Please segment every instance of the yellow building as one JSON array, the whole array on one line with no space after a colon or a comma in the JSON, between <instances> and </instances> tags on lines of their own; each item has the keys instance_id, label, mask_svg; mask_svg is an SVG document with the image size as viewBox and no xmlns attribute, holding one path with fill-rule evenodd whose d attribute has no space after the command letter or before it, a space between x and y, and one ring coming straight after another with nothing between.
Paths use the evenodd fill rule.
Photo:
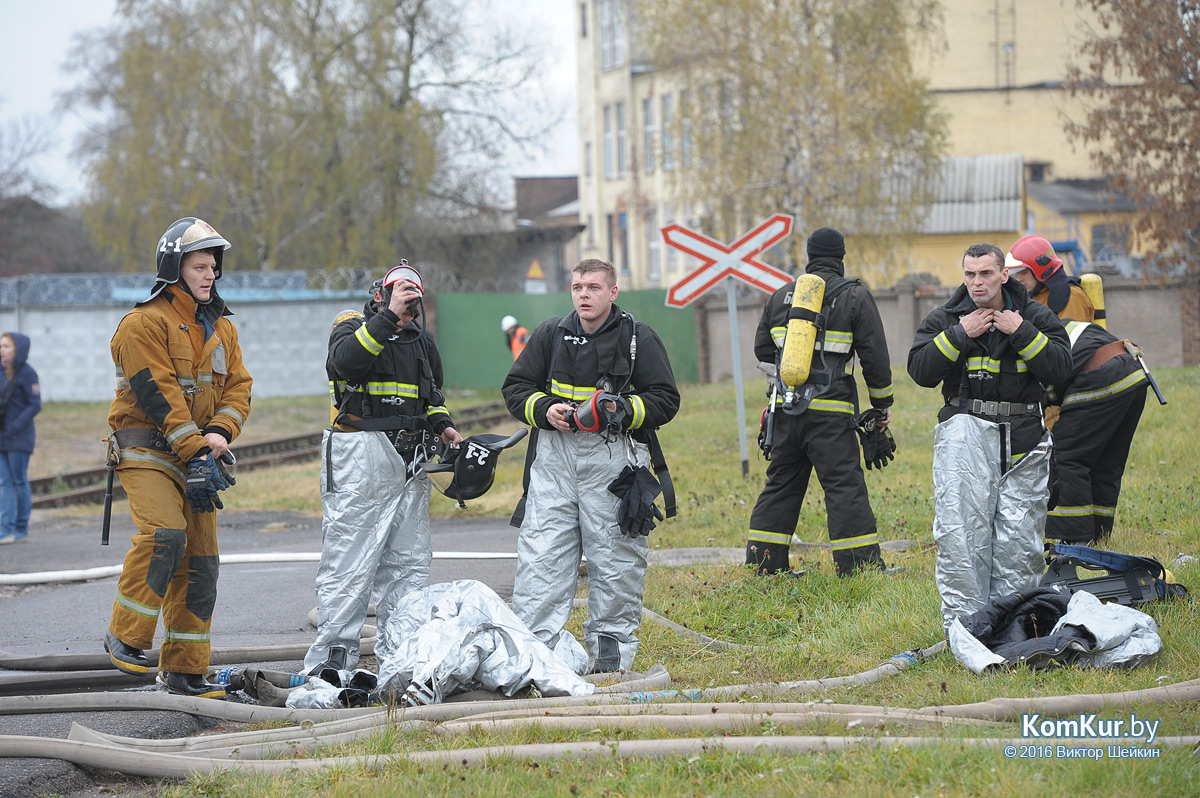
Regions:
<instances>
[{"instance_id":1,"label":"yellow building","mask_svg":"<svg viewBox=\"0 0 1200 798\"><path fill-rule=\"evenodd\" d=\"M1084 150L1076 150L1063 132L1065 119L1082 119L1084 108L1061 87L1068 59L1077 51L1090 22L1070 0L957 0L944 4L944 35L936 46L917 52L915 59L950 117L947 172L917 243L890 264L851 263L851 269L877 287L892 284L906 273L926 273L954 282L963 250L972 243L989 241L1005 248L1025 233L1036 232L1069 249L1068 264L1102 261L1126 265L1129 205L1109 199ZM622 0L580 0L577 34L582 161L579 180L581 256L612 260L627 288L668 287L700 264L663 244L659 229L673 222L696 227L696 212L679 204L670 183L674 172L690 158L687 132L676 130L678 110L689 98L671 74L638 63ZM847 231L851 251L853 231Z\"/></svg>"}]
</instances>

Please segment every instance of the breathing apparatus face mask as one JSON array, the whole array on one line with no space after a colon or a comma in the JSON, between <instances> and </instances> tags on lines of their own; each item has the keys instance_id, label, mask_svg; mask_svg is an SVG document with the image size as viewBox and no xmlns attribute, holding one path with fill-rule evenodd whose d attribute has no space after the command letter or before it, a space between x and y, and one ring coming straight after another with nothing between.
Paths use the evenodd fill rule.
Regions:
<instances>
[{"instance_id":1,"label":"breathing apparatus face mask","mask_svg":"<svg viewBox=\"0 0 1200 798\"><path fill-rule=\"evenodd\" d=\"M565 414L566 420L573 430L590 433L617 434L628 426L629 408L628 400L604 390L598 390L582 403Z\"/></svg>"},{"instance_id":2,"label":"breathing apparatus face mask","mask_svg":"<svg viewBox=\"0 0 1200 798\"><path fill-rule=\"evenodd\" d=\"M401 259L400 264L393 268L381 279L374 282L371 289L372 301L376 310L388 307L390 303L393 291L398 284L406 281L412 284L407 290L414 290L418 292L418 298L410 302L406 307L411 314L414 320L420 318L422 302L424 292L423 279L418 271L409 265L406 259Z\"/></svg>"}]
</instances>

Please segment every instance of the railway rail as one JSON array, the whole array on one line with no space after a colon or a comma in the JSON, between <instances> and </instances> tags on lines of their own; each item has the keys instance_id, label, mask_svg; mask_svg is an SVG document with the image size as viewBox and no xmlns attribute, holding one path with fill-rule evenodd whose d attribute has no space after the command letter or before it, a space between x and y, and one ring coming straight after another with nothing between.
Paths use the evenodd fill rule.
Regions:
<instances>
[{"instance_id":1,"label":"railway rail","mask_svg":"<svg viewBox=\"0 0 1200 798\"><path fill-rule=\"evenodd\" d=\"M103 502L106 488L107 468L101 466L30 479L34 509ZM237 460L237 470L244 471L319 458L322 432L318 431L252 443L238 444L232 448ZM511 418L502 402L494 402L464 409L455 414L456 424L461 431L493 426ZM124 492L117 479L113 486L114 499L124 497Z\"/></svg>"}]
</instances>

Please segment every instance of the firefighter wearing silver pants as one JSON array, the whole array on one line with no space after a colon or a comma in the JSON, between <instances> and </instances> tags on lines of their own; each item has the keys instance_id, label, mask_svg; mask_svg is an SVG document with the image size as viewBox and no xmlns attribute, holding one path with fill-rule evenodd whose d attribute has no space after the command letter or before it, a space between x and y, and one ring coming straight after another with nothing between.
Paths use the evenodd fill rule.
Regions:
<instances>
[{"instance_id":1,"label":"firefighter wearing silver pants","mask_svg":"<svg viewBox=\"0 0 1200 798\"><path fill-rule=\"evenodd\" d=\"M331 647L340 646L347 650L346 669L353 669L359 658L359 640L370 600L374 597L377 625L381 630L403 596L428 585L432 548L429 523L430 480L421 470L409 478L407 464L382 431L345 432L325 430L323 444L325 455L321 476L323 512L323 547L316 579L319 631L303 662L306 671L326 661Z\"/></svg>"},{"instance_id":2,"label":"firefighter wearing silver pants","mask_svg":"<svg viewBox=\"0 0 1200 798\"><path fill-rule=\"evenodd\" d=\"M637 465L648 465L647 445L633 441L627 434L609 445L601 435L540 429L535 460L531 468L525 517L518 541L518 568L513 593L513 610L538 637L553 648L570 614L572 600L576 593L581 555L587 558L588 582L588 618L584 625L584 644L589 654L589 668L612 652L607 650L615 639L622 669L630 670L638 649L636 631L640 623L644 577L647 563L648 537L632 539L621 534L617 518L619 499L606 488L629 462L630 451Z\"/></svg>"},{"instance_id":3,"label":"firefighter wearing silver pants","mask_svg":"<svg viewBox=\"0 0 1200 798\"><path fill-rule=\"evenodd\" d=\"M1043 557L1043 529L1046 521L1051 434L1045 433L1040 443L1024 455L1012 456L1011 424L994 422L967 414L957 414L935 426L933 469L935 513L933 533L936 546L935 579L942 601L943 624L947 630L955 619L976 613L990 600L1036 587L1045 568Z\"/></svg>"}]
</instances>

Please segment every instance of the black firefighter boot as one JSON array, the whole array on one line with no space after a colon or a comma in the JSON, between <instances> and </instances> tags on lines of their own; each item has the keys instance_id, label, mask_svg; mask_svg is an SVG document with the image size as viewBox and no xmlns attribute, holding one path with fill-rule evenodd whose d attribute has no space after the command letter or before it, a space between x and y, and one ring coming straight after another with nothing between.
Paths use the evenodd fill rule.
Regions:
<instances>
[{"instance_id":1,"label":"black firefighter boot","mask_svg":"<svg viewBox=\"0 0 1200 798\"><path fill-rule=\"evenodd\" d=\"M105 651L109 653L111 662L117 669L134 676L146 676L149 668L149 662L143 651L128 645L119 640L111 631L107 631L104 645Z\"/></svg>"},{"instance_id":2,"label":"black firefighter boot","mask_svg":"<svg viewBox=\"0 0 1200 798\"><path fill-rule=\"evenodd\" d=\"M166 686L169 693L200 698L225 698L227 694L224 685L209 683L203 675L160 671L158 681Z\"/></svg>"},{"instance_id":3,"label":"black firefighter boot","mask_svg":"<svg viewBox=\"0 0 1200 798\"><path fill-rule=\"evenodd\" d=\"M611 673L620 670L620 655L619 644L616 638L605 634L597 634L597 656L591 673Z\"/></svg>"}]
</instances>

